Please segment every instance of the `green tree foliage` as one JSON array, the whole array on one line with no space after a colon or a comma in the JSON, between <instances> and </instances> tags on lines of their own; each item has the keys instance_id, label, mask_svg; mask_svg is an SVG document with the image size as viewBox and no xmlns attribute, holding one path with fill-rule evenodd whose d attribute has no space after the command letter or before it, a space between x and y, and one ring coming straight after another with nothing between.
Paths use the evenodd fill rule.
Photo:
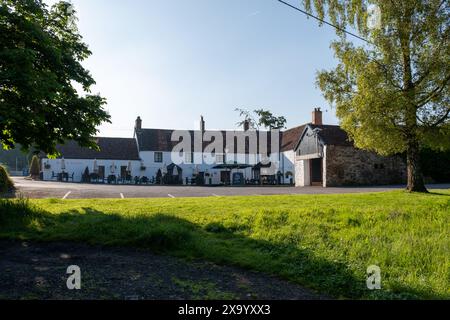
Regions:
<instances>
[{"instance_id":1,"label":"green tree foliage","mask_svg":"<svg viewBox=\"0 0 450 320\"><path fill-rule=\"evenodd\" d=\"M250 128L255 129L258 127L257 121L255 119L253 114L249 111L244 109L238 108L236 108L235 111L238 112L240 117L244 119L236 124L240 127L245 127L246 124L248 124Z\"/></svg>"},{"instance_id":2,"label":"green tree foliage","mask_svg":"<svg viewBox=\"0 0 450 320\"><path fill-rule=\"evenodd\" d=\"M408 191L426 191L419 156L421 147L446 148L450 143L450 105L449 101L450 59L449 32L450 10L449 2L442 0L400 0L396 1L384 0L356 1L330 0L316 1L304 0L306 9L319 15L322 19L326 17L342 30L337 30L338 39L331 44L338 62L336 69L318 72L318 84L327 99L335 106L343 128L347 131L358 147L387 155L406 152L407 156L408 170ZM352 43L342 29L356 29L369 43L358 40ZM381 16L369 16L368 5L376 5ZM369 19L380 19L380 25L370 28Z\"/></svg>"},{"instance_id":3,"label":"green tree foliage","mask_svg":"<svg viewBox=\"0 0 450 320\"><path fill-rule=\"evenodd\" d=\"M70 139L78 142L83 146L97 148L91 137L97 133L96 127L106 121L111 118L103 108L105 101L101 96L90 94L90 87L96 83L89 72L81 64L91 53L79 34L75 24L76 16L69 3L61 1L49 8L40 0L0 0L0 141L4 148L13 148L17 142L26 150L32 147L50 154L56 154L55 145ZM82 89L79 94L73 84L78 84Z\"/></svg>"},{"instance_id":4,"label":"green tree foliage","mask_svg":"<svg viewBox=\"0 0 450 320\"><path fill-rule=\"evenodd\" d=\"M38 156L34 155L31 161L30 168L30 176L34 179L38 178L40 174L40 162Z\"/></svg>"},{"instance_id":5,"label":"green tree foliage","mask_svg":"<svg viewBox=\"0 0 450 320\"><path fill-rule=\"evenodd\" d=\"M272 129L285 129L286 123L287 121L285 117L281 116L280 117L274 116L272 112L263 109L259 109L254 111L257 116L259 117L259 121L258 122L259 126L264 126L265 128Z\"/></svg>"},{"instance_id":6,"label":"green tree foliage","mask_svg":"<svg viewBox=\"0 0 450 320\"><path fill-rule=\"evenodd\" d=\"M249 124L250 128L257 129L261 127L265 127L265 128L270 130L275 129L281 129L285 128L287 121L285 117L281 116L280 117L274 116L272 112L267 110L262 109L258 109L252 112L240 108L236 108L235 111L239 112L240 117L245 118L236 124L243 127L247 123Z\"/></svg>"},{"instance_id":7,"label":"green tree foliage","mask_svg":"<svg viewBox=\"0 0 450 320\"><path fill-rule=\"evenodd\" d=\"M0 165L0 194L3 194L11 191L14 189L14 185L8 174L6 170L3 166Z\"/></svg>"}]
</instances>

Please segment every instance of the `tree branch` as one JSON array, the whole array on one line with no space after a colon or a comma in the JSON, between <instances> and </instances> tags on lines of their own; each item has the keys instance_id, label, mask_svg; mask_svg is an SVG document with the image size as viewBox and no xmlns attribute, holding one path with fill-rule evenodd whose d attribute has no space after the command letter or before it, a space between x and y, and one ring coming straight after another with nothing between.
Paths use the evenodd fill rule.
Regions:
<instances>
[{"instance_id":1,"label":"tree branch","mask_svg":"<svg viewBox=\"0 0 450 320\"><path fill-rule=\"evenodd\" d=\"M426 78L431 72L434 66L434 64L433 62L429 64L429 66L425 72L420 75L418 79L414 82L414 86L416 87L420 85ZM442 41L440 41L436 49L434 54L432 56L440 55L439 54L443 45L448 43L447 41L450 34L450 29L447 29L444 35L443 36Z\"/></svg>"},{"instance_id":2,"label":"tree branch","mask_svg":"<svg viewBox=\"0 0 450 320\"><path fill-rule=\"evenodd\" d=\"M450 113L450 107L447 111L441 119L440 119L430 126L435 127L441 124L442 123L449 117Z\"/></svg>"},{"instance_id":3,"label":"tree branch","mask_svg":"<svg viewBox=\"0 0 450 320\"><path fill-rule=\"evenodd\" d=\"M417 109L418 109L424 106L433 98L437 95L441 93L445 88L447 84L450 80L450 76L449 74L445 80L444 80L442 85L437 87L431 91L428 95L416 104Z\"/></svg>"}]
</instances>

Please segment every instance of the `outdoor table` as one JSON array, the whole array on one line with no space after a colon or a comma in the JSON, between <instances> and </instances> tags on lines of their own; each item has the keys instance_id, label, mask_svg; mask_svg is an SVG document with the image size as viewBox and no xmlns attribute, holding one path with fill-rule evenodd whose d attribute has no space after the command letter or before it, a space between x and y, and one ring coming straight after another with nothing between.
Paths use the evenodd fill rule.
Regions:
<instances>
[{"instance_id":1,"label":"outdoor table","mask_svg":"<svg viewBox=\"0 0 450 320\"><path fill-rule=\"evenodd\" d=\"M116 175L109 175L107 180L108 182L108 184L117 184L118 180L117 182L117 178Z\"/></svg>"},{"instance_id":2,"label":"outdoor table","mask_svg":"<svg viewBox=\"0 0 450 320\"><path fill-rule=\"evenodd\" d=\"M69 177L68 173L64 172L60 173L58 173L58 178L57 176L58 181L62 182L64 181L68 182Z\"/></svg>"}]
</instances>

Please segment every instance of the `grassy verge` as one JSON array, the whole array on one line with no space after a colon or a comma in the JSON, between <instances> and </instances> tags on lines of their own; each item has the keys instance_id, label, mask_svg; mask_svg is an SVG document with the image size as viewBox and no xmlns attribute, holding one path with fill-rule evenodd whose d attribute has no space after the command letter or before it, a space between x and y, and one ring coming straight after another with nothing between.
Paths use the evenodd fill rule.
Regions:
<instances>
[{"instance_id":1,"label":"grassy verge","mask_svg":"<svg viewBox=\"0 0 450 320\"><path fill-rule=\"evenodd\" d=\"M336 297L377 299L450 298L450 239L450 190L427 195L406 193L401 191L374 194L269 196L214 198L99 200L64 200L0 201L0 238L51 241L78 241L96 244L130 246L138 246L187 258L198 258L224 264L231 264L273 274ZM382 290L371 291L366 288L366 270L369 265L379 265L382 273Z\"/></svg>"}]
</instances>

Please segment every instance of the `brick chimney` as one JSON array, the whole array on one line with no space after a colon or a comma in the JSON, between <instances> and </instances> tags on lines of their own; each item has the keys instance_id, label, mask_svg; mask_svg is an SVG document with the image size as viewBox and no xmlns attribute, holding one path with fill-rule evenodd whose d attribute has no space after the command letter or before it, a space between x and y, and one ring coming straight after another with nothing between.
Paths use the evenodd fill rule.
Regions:
<instances>
[{"instance_id":1,"label":"brick chimney","mask_svg":"<svg viewBox=\"0 0 450 320\"><path fill-rule=\"evenodd\" d=\"M249 120L245 120L244 123L244 131L248 131L250 128L250 122Z\"/></svg>"},{"instance_id":2,"label":"brick chimney","mask_svg":"<svg viewBox=\"0 0 450 320\"><path fill-rule=\"evenodd\" d=\"M142 120L139 115L137 119L136 118L135 126L135 130L142 130Z\"/></svg>"},{"instance_id":3,"label":"brick chimney","mask_svg":"<svg viewBox=\"0 0 450 320\"><path fill-rule=\"evenodd\" d=\"M201 116L200 125L200 130L201 132L205 132L206 125L205 124L204 118L205 117Z\"/></svg>"},{"instance_id":4,"label":"brick chimney","mask_svg":"<svg viewBox=\"0 0 450 320\"><path fill-rule=\"evenodd\" d=\"M320 108L315 108L312 114L312 124L315 125L323 125L323 114Z\"/></svg>"}]
</instances>

